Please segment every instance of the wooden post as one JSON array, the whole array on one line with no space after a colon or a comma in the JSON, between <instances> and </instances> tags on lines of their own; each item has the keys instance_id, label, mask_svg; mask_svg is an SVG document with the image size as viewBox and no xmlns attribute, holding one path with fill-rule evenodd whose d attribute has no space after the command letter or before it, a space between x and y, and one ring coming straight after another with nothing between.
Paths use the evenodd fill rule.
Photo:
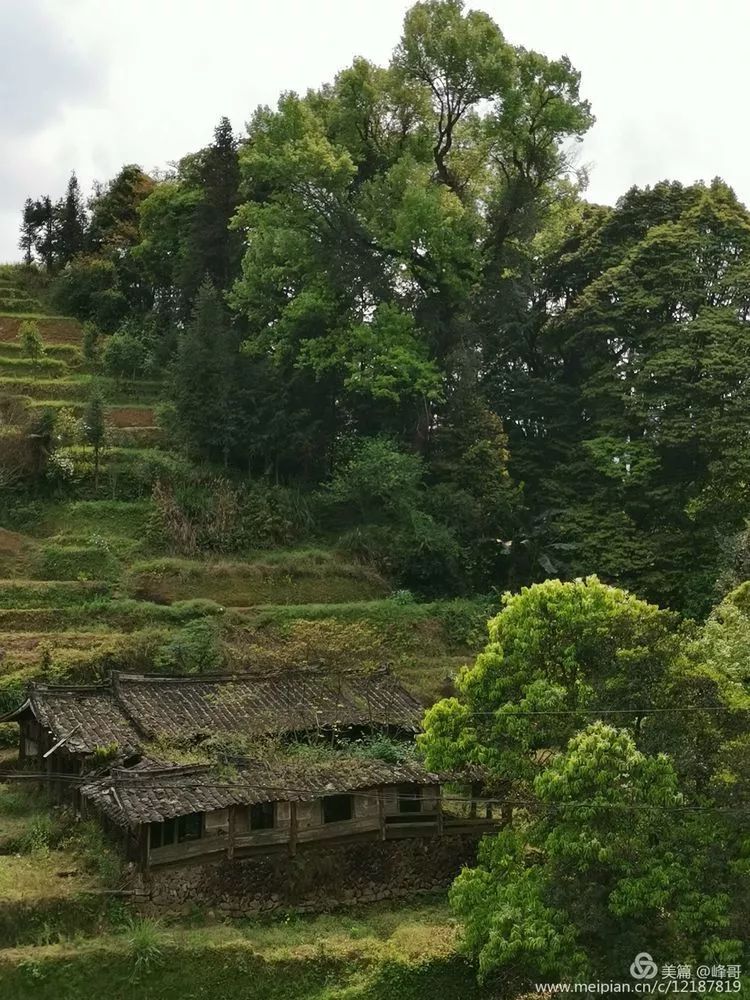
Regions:
<instances>
[{"instance_id":1,"label":"wooden post","mask_svg":"<svg viewBox=\"0 0 750 1000\"><path fill-rule=\"evenodd\" d=\"M236 820L236 806L230 805L228 809L228 834L227 855L229 860L232 860L234 856Z\"/></svg>"},{"instance_id":2,"label":"wooden post","mask_svg":"<svg viewBox=\"0 0 750 1000\"><path fill-rule=\"evenodd\" d=\"M442 795L442 785L437 785L436 808L437 817L436 815L437 832L438 836L442 837L444 832L444 821Z\"/></svg>"},{"instance_id":3,"label":"wooden post","mask_svg":"<svg viewBox=\"0 0 750 1000\"><path fill-rule=\"evenodd\" d=\"M296 801L290 801L290 822L289 845L289 853L292 858L296 855L297 845L297 834L298 830L297 823L297 805Z\"/></svg>"},{"instance_id":4,"label":"wooden post","mask_svg":"<svg viewBox=\"0 0 750 1000\"><path fill-rule=\"evenodd\" d=\"M144 873L148 870L150 862L150 825L146 823L138 825L140 843L139 845L140 849L139 866Z\"/></svg>"},{"instance_id":5,"label":"wooden post","mask_svg":"<svg viewBox=\"0 0 750 1000\"><path fill-rule=\"evenodd\" d=\"M380 833L380 839L385 842L386 839L386 829L385 810L384 791L382 786L377 789L378 813Z\"/></svg>"}]
</instances>

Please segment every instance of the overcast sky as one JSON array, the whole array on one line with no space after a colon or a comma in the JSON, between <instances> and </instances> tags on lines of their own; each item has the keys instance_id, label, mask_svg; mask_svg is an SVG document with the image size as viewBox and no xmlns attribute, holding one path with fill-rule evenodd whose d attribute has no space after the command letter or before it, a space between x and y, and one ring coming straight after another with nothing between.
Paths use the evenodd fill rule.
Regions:
<instances>
[{"instance_id":1,"label":"overcast sky","mask_svg":"<svg viewBox=\"0 0 750 1000\"><path fill-rule=\"evenodd\" d=\"M26 196L61 195L73 168L87 192L93 179L108 180L124 162L159 168L208 142L218 118L225 113L240 130L258 103L274 103L281 90L302 90L329 80L357 54L384 64L397 40L408 0L126 0L0 0L0 261L16 259L20 209ZM740 0L517 0L486 0L472 4L491 13L510 42L539 50L552 57L567 54L582 73L582 93L589 98L598 121L581 148L580 160L591 167L590 199L611 203L630 186L672 177L685 182L721 175L750 202L750 145L745 113L748 85L746 65L750 6Z\"/></svg>"}]
</instances>

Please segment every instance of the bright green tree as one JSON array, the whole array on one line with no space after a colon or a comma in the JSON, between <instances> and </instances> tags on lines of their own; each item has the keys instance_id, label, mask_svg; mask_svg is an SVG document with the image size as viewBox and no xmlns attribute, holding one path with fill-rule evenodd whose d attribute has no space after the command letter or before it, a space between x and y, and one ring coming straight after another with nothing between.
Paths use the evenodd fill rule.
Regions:
<instances>
[{"instance_id":1,"label":"bright green tree","mask_svg":"<svg viewBox=\"0 0 750 1000\"><path fill-rule=\"evenodd\" d=\"M45 351L43 340L40 331L38 323L33 320L26 320L20 324L18 336L23 354L35 364L44 357Z\"/></svg>"},{"instance_id":2,"label":"bright green tree","mask_svg":"<svg viewBox=\"0 0 750 1000\"><path fill-rule=\"evenodd\" d=\"M403 37L387 69L358 60L328 87L306 95L284 94L275 110L260 108L239 157L247 199L239 208L234 224L247 234L247 251L231 301L247 322L246 350L253 358L268 358L284 379L306 380L327 420L325 430L334 440L342 428L398 436L428 455L434 429L442 425L442 407L469 358L481 365L484 335L477 321L477 296L490 247L497 256L500 239L493 208L503 203L505 233L513 229L507 220L525 212L567 168L560 150L565 142L584 133L592 122L588 106L578 95L578 76L565 60L551 63L510 46L488 14L466 11L458 0L434 0L416 5L406 16ZM505 196L525 177L525 195Z\"/></svg>"},{"instance_id":3,"label":"bright green tree","mask_svg":"<svg viewBox=\"0 0 750 1000\"><path fill-rule=\"evenodd\" d=\"M419 743L431 768L452 768L471 762L487 769L491 782L514 783L518 791L527 791L539 768L539 752L564 748L569 738L599 714L639 734L660 719L648 710L661 708L662 690L671 672L682 664L684 639L675 616L592 577L565 583L552 579L504 597L502 610L489 624L489 643L471 667L464 668L457 680L458 697L442 700L428 710Z\"/></svg>"},{"instance_id":4,"label":"bright green tree","mask_svg":"<svg viewBox=\"0 0 750 1000\"><path fill-rule=\"evenodd\" d=\"M536 802L529 822L483 841L478 867L462 871L451 890L451 902L464 921L466 947L478 960L481 974L519 992L540 981L627 979L629 966L638 952L647 951L661 964L739 962L743 952L731 894L736 879L724 848L728 834L721 814L686 810L674 769L666 756L642 754L629 733L598 721L579 732L534 783Z\"/></svg>"}]
</instances>

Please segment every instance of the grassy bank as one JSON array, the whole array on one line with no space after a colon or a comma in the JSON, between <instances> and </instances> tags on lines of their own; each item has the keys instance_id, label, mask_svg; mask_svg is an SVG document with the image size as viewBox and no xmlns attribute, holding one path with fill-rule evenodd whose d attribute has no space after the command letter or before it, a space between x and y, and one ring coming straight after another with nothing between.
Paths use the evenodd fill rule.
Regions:
<instances>
[{"instance_id":1,"label":"grassy bank","mask_svg":"<svg viewBox=\"0 0 750 1000\"><path fill-rule=\"evenodd\" d=\"M419 1000L432 994L446 1000L477 1000L490 995L477 986L473 969L457 954L457 931L443 903L401 908L398 912L384 908L301 919L289 917L266 923L248 921L231 926L167 926L140 921L98 939L19 948L0 952L0 993L21 1000L61 1000L91 998L162 1000L295 1000Z\"/></svg>"}]
</instances>

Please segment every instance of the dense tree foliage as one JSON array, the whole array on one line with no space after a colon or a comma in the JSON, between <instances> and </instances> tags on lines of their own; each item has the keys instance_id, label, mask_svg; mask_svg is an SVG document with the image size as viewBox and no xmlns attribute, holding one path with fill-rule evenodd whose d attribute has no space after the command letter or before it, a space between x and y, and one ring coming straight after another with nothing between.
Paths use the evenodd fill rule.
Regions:
<instances>
[{"instance_id":1,"label":"dense tree foliage","mask_svg":"<svg viewBox=\"0 0 750 1000\"><path fill-rule=\"evenodd\" d=\"M444 699L428 711L420 744L429 767L482 766L491 789L516 808L513 825L483 843L477 868L464 870L453 886L452 900L466 927L465 943L485 975L521 989L541 980L617 978L647 943L649 952L674 962L738 963L742 957L747 870L743 814L747 807L748 744L745 724L750 701L746 672L747 606L744 590L732 596L714 615L701 635L686 631L675 616L593 579L568 583L547 581L506 599L502 612L490 623L490 645L459 678L459 698Z\"/></svg>"},{"instance_id":2,"label":"dense tree foliage","mask_svg":"<svg viewBox=\"0 0 750 1000\"><path fill-rule=\"evenodd\" d=\"M423 463L415 524L424 512L448 549L461 550L444 584L473 590L596 573L646 598L699 616L709 610L715 581L731 561L747 515L744 494L748 473L748 213L723 181L688 186L667 182L625 194L613 208L584 201L585 175L575 170L574 147L594 121L573 65L509 44L490 17L455 0L427 0L412 7L387 67L359 59L318 90L283 93L275 108L259 107L242 136L222 117L209 144L155 178L128 164L83 207L74 174L64 200L26 200L20 247L53 274L58 307L121 339L103 351L109 372L143 373L174 365L174 405L187 414L188 373L210 355L213 370L232 371L229 389L196 395L194 409L231 397L231 428L214 414L181 423L179 438L192 455L305 488L325 487L357 441L382 441ZM194 308L207 278L221 301L215 330L195 336ZM365 532L370 540L383 525L381 510Z\"/></svg>"},{"instance_id":3,"label":"dense tree foliage","mask_svg":"<svg viewBox=\"0 0 750 1000\"><path fill-rule=\"evenodd\" d=\"M422 0L407 12L401 37L385 67L358 58L324 86L256 109L242 135L223 117L208 144L155 177L128 163L84 203L74 174L62 199L26 199L19 242L29 273L44 270L56 308L84 321L83 359L116 391L133 379L162 379L159 422L177 454L145 448L136 489L153 489L148 533L158 546L187 558L322 540L375 567L400 589L393 600L506 592L483 651L427 713L420 751L433 770L470 768L501 806L505 829L484 842L476 867L463 871L451 893L468 948L484 975L518 991L543 980L618 978L645 947L663 961L738 962L747 925L750 666L750 214L721 179L686 186L669 180L626 192L613 207L589 203L573 151L594 120L573 65L508 43L493 19L458 0ZM71 411L26 407L18 433L0 435L2 485L42 493L64 481L57 445L75 435L93 451L94 496L98 493L101 450L112 441L104 399L95 388L79 421ZM191 670L224 662L212 624L187 624L159 660L163 668ZM58 364L33 324L20 327L21 364L29 371Z\"/></svg>"}]
</instances>

